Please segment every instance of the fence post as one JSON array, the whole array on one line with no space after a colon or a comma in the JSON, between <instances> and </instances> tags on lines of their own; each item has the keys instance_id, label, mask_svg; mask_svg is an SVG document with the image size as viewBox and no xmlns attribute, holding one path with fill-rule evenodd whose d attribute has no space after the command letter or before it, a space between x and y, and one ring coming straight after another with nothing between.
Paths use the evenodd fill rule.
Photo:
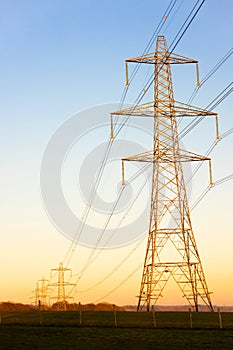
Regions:
<instances>
[{"instance_id":1,"label":"fence post","mask_svg":"<svg viewBox=\"0 0 233 350\"><path fill-rule=\"evenodd\" d=\"M191 308L189 308L189 314L190 324L190 328L193 328L193 326L192 313Z\"/></svg>"},{"instance_id":2,"label":"fence post","mask_svg":"<svg viewBox=\"0 0 233 350\"><path fill-rule=\"evenodd\" d=\"M83 325L82 324L82 306L80 301L79 303L79 326Z\"/></svg>"},{"instance_id":3,"label":"fence post","mask_svg":"<svg viewBox=\"0 0 233 350\"><path fill-rule=\"evenodd\" d=\"M116 328L117 326L117 321L116 310L116 306L117 305L113 304L114 318L114 324Z\"/></svg>"},{"instance_id":4,"label":"fence post","mask_svg":"<svg viewBox=\"0 0 233 350\"><path fill-rule=\"evenodd\" d=\"M218 308L219 323L220 330L221 329L223 328L222 317L220 310L220 308Z\"/></svg>"},{"instance_id":5,"label":"fence post","mask_svg":"<svg viewBox=\"0 0 233 350\"><path fill-rule=\"evenodd\" d=\"M41 311L41 302L39 299L38 304L38 305L40 320L40 326L43 326L43 323Z\"/></svg>"},{"instance_id":6,"label":"fence post","mask_svg":"<svg viewBox=\"0 0 233 350\"><path fill-rule=\"evenodd\" d=\"M155 314L154 305L152 305L152 309L153 321L153 325L155 329L156 327L156 319Z\"/></svg>"}]
</instances>

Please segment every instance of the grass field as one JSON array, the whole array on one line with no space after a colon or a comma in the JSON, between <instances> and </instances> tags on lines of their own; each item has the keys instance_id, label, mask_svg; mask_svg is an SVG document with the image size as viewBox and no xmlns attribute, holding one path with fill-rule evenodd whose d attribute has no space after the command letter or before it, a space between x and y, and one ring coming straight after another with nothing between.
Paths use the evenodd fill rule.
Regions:
<instances>
[{"instance_id":1,"label":"grass field","mask_svg":"<svg viewBox=\"0 0 233 350\"><path fill-rule=\"evenodd\" d=\"M113 311L82 311L81 320L79 311L66 311L64 312L48 311L21 311L1 311L1 325L4 326L9 325L34 326L38 326L42 323L43 326L61 326L65 327L69 326L76 327L81 325L83 327L111 327L144 328L163 328L184 329L188 329L192 326L193 329L220 329L219 317L218 313L204 312L192 312L191 317L192 325L190 322L190 316L189 312L155 312L153 317L153 312L133 312L117 311L115 315ZM221 314L223 328L233 330L233 313L225 312Z\"/></svg>"},{"instance_id":2,"label":"grass field","mask_svg":"<svg viewBox=\"0 0 233 350\"><path fill-rule=\"evenodd\" d=\"M233 313L222 313L223 329L219 329L219 321L217 313L192 313L192 329L190 329L190 315L186 312L155 312L155 325L152 313L120 312L119 310L116 314L117 325L115 322L114 313L107 311L83 311L81 317L81 327L80 324L80 314L76 311L57 312L51 311L42 311L40 319L39 311L31 311L19 312L12 311L8 312L1 312L0 341L0 349L46 349L50 350L57 349L144 349L216 349L220 350L225 349L233 349ZM42 327L40 324L42 319Z\"/></svg>"},{"instance_id":3,"label":"grass field","mask_svg":"<svg viewBox=\"0 0 233 350\"><path fill-rule=\"evenodd\" d=\"M113 349L159 349L163 350L174 349L194 350L211 349L223 350L224 349L233 349L233 331L227 330L183 330L161 329L146 329L91 327L80 328L74 327L63 327L13 326L4 326L0 328L0 348L3 350L17 349L21 350L44 349L48 350L63 349L80 349L84 350Z\"/></svg>"}]
</instances>

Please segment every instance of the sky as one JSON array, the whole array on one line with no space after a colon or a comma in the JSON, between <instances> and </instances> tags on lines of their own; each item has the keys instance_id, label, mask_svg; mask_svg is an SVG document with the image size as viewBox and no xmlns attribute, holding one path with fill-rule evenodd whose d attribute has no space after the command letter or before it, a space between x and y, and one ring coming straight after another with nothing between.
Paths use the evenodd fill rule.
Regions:
<instances>
[{"instance_id":1,"label":"sky","mask_svg":"<svg viewBox=\"0 0 233 350\"><path fill-rule=\"evenodd\" d=\"M9 301L32 302L31 296L36 283L43 276L50 279L50 270L63 261L70 248L71 240L60 232L47 213L40 187L41 164L49 142L57 130L64 130L63 125L77 115L80 120L80 129L85 128L86 116L92 116L95 123L98 108L103 105L102 128L91 129L94 124L82 133L77 143L70 146L70 153L66 155L62 176L63 193L73 212L80 218L85 207L84 191L89 187L84 178L91 174L95 155L102 154L98 146L109 141L109 119L106 115L113 105L116 110L121 98L125 79L125 59L141 55L169 4L168 0L148 1L144 3L140 1L75 0L27 1L0 1L1 78L0 83L1 102L0 107L1 129L1 194L0 198L1 216L0 275L1 281L0 300ZM233 182L229 181L221 185L214 187L192 212L193 227L209 288L213 293L213 303L217 305L232 305L233 275L233 259L232 252L233 238L231 222L232 212ZM83 273L74 293L75 301L88 302L105 301L117 304L136 304L145 253L146 238L118 248L101 251L94 261ZM175 49L176 53L198 60L201 80L232 47L232 24L233 4L231 0L226 0L220 4L217 0L207 0ZM232 80L232 56L200 89L192 104L205 108ZM233 134L221 141L212 154L214 182L233 173L232 160ZM208 118L184 138L185 147L197 153L204 154L215 138L214 121ZM195 87L195 67L188 65L173 68L173 79L176 100L187 102ZM196 1L179 0L171 16L167 18L161 34L165 35L169 46ZM120 152L114 159L113 167L109 166L104 174L104 186L100 187L98 195L111 204L120 185ZM129 125L122 129L121 139L137 143L134 153L130 148L127 156L137 153L140 147L148 149L150 142L149 132ZM71 268L74 276L72 282L79 276L89 257L100 251L77 244L67 267ZM232 114L232 97L230 96L218 106L220 134L233 127ZM193 180L190 200L193 204L208 184L208 167L204 165L198 176ZM130 88L125 103L133 104L149 72L147 67L142 67ZM162 304L184 303L177 288L172 283L166 289ZM86 167L80 189L78 173L88 155L92 156L90 168ZM88 224L101 226L100 214L91 210ZM134 211L136 216L146 200L142 197ZM129 177L137 170L136 166L127 170L125 176ZM153 95L150 90L144 100L151 101ZM94 288L90 288L108 275L106 280ZM129 219L129 223L135 219L133 214Z\"/></svg>"}]
</instances>

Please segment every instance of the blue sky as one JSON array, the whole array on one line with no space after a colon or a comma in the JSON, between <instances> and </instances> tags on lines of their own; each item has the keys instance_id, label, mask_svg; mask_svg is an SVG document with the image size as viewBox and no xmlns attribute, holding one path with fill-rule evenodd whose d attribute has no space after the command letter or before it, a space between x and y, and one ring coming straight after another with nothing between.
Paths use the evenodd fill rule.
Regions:
<instances>
[{"instance_id":1,"label":"blue sky","mask_svg":"<svg viewBox=\"0 0 233 350\"><path fill-rule=\"evenodd\" d=\"M2 272L2 278L9 278L13 289L17 280L16 275L20 271L25 270L24 280L27 291L21 289L16 297L22 300L34 283L33 278L39 278L63 257L69 244L53 228L42 208L39 186L40 165L44 150L50 137L61 123L78 111L99 104L119 102L124 85L124 59L141 55L170 1L161 0L144 2L128 0L109 1L105 0L95 1L54 0L48 1L9 1L0 1L1 78L0 83L1 102L0 106L1 124L1 173L2 195L0 200L3 214L1 248L4 252L1 258L1 265L9 266L9 270ZM207 0L174 52L199 60L201 78L210 70L232 46L233 1ZM232 79L232 57L202 88L193 103L204 108ZM195 67L176 67L174 73L175 96L178 100L187 102L195 86ZM214 167L217 179L233 172L232 163L232 137L224 144L219 146ZM177 4L177 13L165 32L168 43L172 40L195 2L188 0L179 0ZM232 97L228 97L217 109L220 115L220 131L224 131L233 126L232 115ZM192 148L199 137L203 137L203 145L211 143L212 123L190 134ZM141 74L130 91L126 103L132 103L137 96ZM44 261L39 253L29 269L28 262L32 260L33 254L28 252L37 246L40 251L44 249L46 257ZM49 240L51 245L57 244L58 248L51 258L50 250L45 248ZM232 193L232 185L228 183L225 188L225 194ZM228 228L228 216L223 218ZM218 198L225 199L222 191ZM226 201L227 206L233 206L231 202ZM16 248L22 245L22 253ZM13 256L5 253L12 251ZM203 226L208 226L203 219ZM21 261L16 268L16 261ZM7 298L7 290L3 297ZM151 100L151 94L146 99ZM38 262L42 260L41 267Z\"/></svg>"}]
</instances>

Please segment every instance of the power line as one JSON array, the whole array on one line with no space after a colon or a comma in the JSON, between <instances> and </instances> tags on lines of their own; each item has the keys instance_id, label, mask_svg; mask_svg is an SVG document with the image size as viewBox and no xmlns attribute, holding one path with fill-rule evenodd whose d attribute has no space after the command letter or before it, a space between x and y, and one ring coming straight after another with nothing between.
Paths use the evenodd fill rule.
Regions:
<instances>
[{"instance_id":1,"label":"power line","mask_svg":"<svg viewBox=\"0 0 233 350\"><path fill-rule=\"evenodd\" d=\"M223 134L218 137L211 145L205 154L205 157L208 157L213 150L222 139L228 136L233 132L233 128L232 128L228 130ZM212 100L212 101L207 107L207 108L213 104L213 102L218 105L232 92L232 88L226 92L222 98L221 96L233 83L231 83L223 90L222 90L220 94ZM185 127L181 133L181 139L186 136L188 132L189 132L200 123L203 119L203 117L201 117L193 123L194 122L189 123L189 124L186 128ZM196 167L193 172L191 177L187 180L186 184L188 184L193 178L200 168L202 167L203 163L199 163ZM219 100L216 99L220 98L219 99Z\"/></svg>"},{"instance_id":2,"label":"power line","mask_svg":"<svg viewBox=\"0 0 233 350\"><path fill-rule=\"evenodd\" d=\"M76 281L75 287L78 283L82 277L87 268L89 268L91 265L96 259L98 255L102 252L103 248L98 252L97 256L95 256L92 260L92 258L95 253L96 249L97 249L101 239L109 223L118 203L123 192L124 188L123 186L114 204L111 212L107 219L107 220L104 226L99 239L96 246L95 247L91 252L89 256L85 265L79 273L79 277ZM122 219L118 225L118 226L114 231L105 244L105 246L106 246L118 228L126 217L138 198L147 182L147 180L146 180L135 198L132 202L126 214ZM140 168L137 173L131 176L131 177L126 184L130 183L141 174L142 170ZM149 167L148 163L147 165L143 167L144 171L147 167ZM127 260L130 255L130 252L128 256L126 259ZM71 292L69 293L72 293L72 289Z\"/></svg>"},{"instance_id":3,"label":"power line","mask_svg":"<svg viewBox=\"0 0 233 350\"><path fill-rule=\"evenodd\" d=\"M224 99L225 99L232 93L233 89L233 82L231 82L211 101L205 109L209 109L211 110L213 109L221 103L222 103ZM205 117L196 117L198 118L194 118L187 126L186 125L180 133L180 139L182 139L184 137L200 123L204 118Z\"/></svg>"},{"instance_id":4,"label":"power line","mask_svg":"<svg viewBox=\"0 0 233 350\"><path fill-rule=\"evenodd\" d=\"M132 273L131 273L122 281L115 287L112 289L106 294L94 302L96 303L100 301L101 301L107 297L111 294L113 293L128 281L141 267L141 263L135 268L137 269L134 269Z\"/></svg>"},{"instance_id":5,"label":"power line","mask_svg":"<svg viewBox=\"0 0 233 350\"><path fill-rule=\"evenodd\" d=\"M221 140L233 133L233 127L231 128L225 132L221 135L220 136L220 140Z\"/></svg>"},{"instance_id":6,"label":"power line","mask_svg":"<svg viewBox=\"0 0 233 350\"><path fill-rule=\"evenodd\" d=\"M181 0L181 1L178 7L170 20L164 30L163 35L164 35L171 23L174 19L182 5L184 1L185 0Z\"/></svg>"},{"instance_id":7,"label":"power line","mask_svg":"<svg viewBox=\"0 0 233 350\"><path fill-rule=\"evenodd\" d=\"M195 202L191 208L191 211L194 210L194 209L201 201L207 194L211 189L221 184L229 181L233 179L233 174L231 174L227 176L220 179L216 181L211 185L210 185L204 190L200 196Z\"/></svg>"},{"instance_id":8,"label":"power line","mask_svg":"<svg viewBox=\"0 0 233 350\"><path fill-rule=\"evenodd\" d=\"M188 104L190 104L193 100L196 95L201 87L205 84L222 65L230 58L233 53L233 48L231 48L220 60L206 75L203 79L202 81L201 79L200 85L195 88L192 94L187 103Z\"/></svg>"},{"instance_id":9,"label":"power line","mask_svg":"<svg viewBox=\"0 0 233 350\"><path fill-rule=\"evenodd\" d=\"M95 288L101 284L105 281L117 271L129 258L144 241L145 239L145 237L143 237L136 245L124 259L120 261L121 262L117 264L114 269L109 272L106 276L96 283L90 287L89 287L86 289L79 291L79 293L83 293L91 290Z\"/></svg>"},{"instance_id":10,"label":"power line","mask_svg":"<svg viewBox=\"0 0 233 350\"><path fill-rule=\"evenodd\" d=\"M231 48L222 58L211 70L203 79L200 84L201 86L205 84L208 80L222 65L230 58L233 53L233 48Z\"/></svg>"}]
</instances>

